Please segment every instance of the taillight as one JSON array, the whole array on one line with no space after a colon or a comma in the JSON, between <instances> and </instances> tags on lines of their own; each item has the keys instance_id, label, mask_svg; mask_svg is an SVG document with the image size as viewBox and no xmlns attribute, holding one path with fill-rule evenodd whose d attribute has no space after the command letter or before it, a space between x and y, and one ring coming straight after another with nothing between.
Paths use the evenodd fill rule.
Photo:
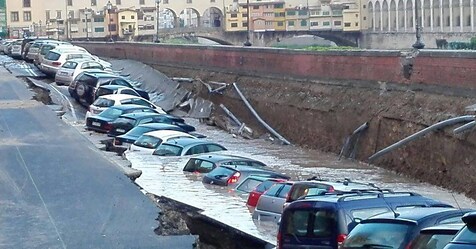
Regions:
<instances>
[{"instance_id":1,"label":"taillight","mask_svg":"<svg viewBox=\"0 0 476 249\"><path fill-rule=\"evenodd\" d=\"M112 129L112 124L107 123L104 125L104 129L108 131Z\"/></svg>"},{"instance_id":2,"label":"taillight","mask_svg":"<svg viewBox=\"0 0 476 249\"><path fill-rule=\"evenodd\" d=\"M335 190L333 186L330 186L329 190L328 188L328 192L332 193L332 192L336 191Z\"/></svg>"},{"instance_id":3,"label":"taillight","mask_svg":"<svg viewBox=\"0 0 476 249\"><path fill-rule=\"evenodd\" d=\"M55 66L60 66L61 64L61 62L53 62L52 65Z\"/></svg>"},{"instance_id":4,"label":"taillight","mask_svg":"<svg viewBox=\"0 0 476 249\"><path fill-rule=\"evenodd\" d=\"M241 173L240 172L236 172L228 179L227 183L230 184L238 182L238 180L241 175Z\"/></svg>"},{"instance_id":5,"label":"taillight","mask_svg":"<svg viewBox=\"0 0 476 249\"><path fill-rule=\"evenodd\" d=\"M337 243L339 248L340 248L347 237L347 235L345 234L339 234L337 237Z\"/></svg>"},{"instance_id":6,"label":"taillight","mask_svg":"<svg viewBox=\"0 0 476 249\"><path fill-rule=\"evenodd\" d=\"M409 242L407 246L406 245L405 249L411 249L412 245L412 242Z\"/></svg>"},{"instance_id":7,"label":"taillight","mask_svg":"<svg viewBox=\"0 0 476 249\"><path fill-rule=\"evenodd\" d=\"M281 243L282 237L281 232L279 229L277 235L277 240L276 249L281 249L282 247L282 241Z\"/></svg>"}]
</instances>

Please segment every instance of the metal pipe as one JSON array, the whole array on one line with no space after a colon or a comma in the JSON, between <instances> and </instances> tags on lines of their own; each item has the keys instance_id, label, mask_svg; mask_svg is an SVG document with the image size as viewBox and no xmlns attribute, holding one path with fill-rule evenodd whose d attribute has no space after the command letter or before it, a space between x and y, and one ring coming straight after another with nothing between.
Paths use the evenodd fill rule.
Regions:
<instances>
[{"instance_id":1,"label":"metal pipe","mask_svg":"<svg viewBox=\"0 0 476 249\"><path fill-rule=\"evenodd\" d=\"M261 118L256 112L254 109L245 97L241 92L238 87L236 83L233 83L233 85L238 94L248 108L261 124L270 132L276 137L284 143L284 144L288 145L292 144L291 143L278 133L263 120Z\"/></svg>"},{"instance_id":2,"label":"metal pipe","mask_svg":"<svg viewBox=\"0 0 476 249\"><path fill-rule=\"evenodd\" d=\"M476 126L476 121L471 121L473 122L470 122L457 128L456 128L453 130L454 134L458 134L464 132L473 128Z\"/></svg>"},{"instance_id":3,"label":"metal pipe","mask_svg":"<svg viewBox=\"0 0 476 249\"><path fill-rule=\"evenodd\" d=\"M238 118L227 108L222 104L219 105L228 116L239 126L242 126L242 122L240 122Z\"/></svg>"},{"instance_id":4,"label":"metal pipe","mask_svg":"<svg viewBox=\"0 0 476 249\"><path fill-rule=\"evenodd\" d=\"M356 144L358 143L359 139L360 136L356 138L355 137L366 130L369 126L369 122L366 122L353 131L353 133L349 136L346 139L339 155L339 160L340 160L342 156L348 157L347 155L350 148L353 148L352 154L350 155L351 159L356 153Z\"/></svg>"},{"instance_id":5,"label":"metal pipe","mask_svg":"<svg viewBox=\"0 0 476 249\"><path fill-rule=\"evenodd\" d=\"M466 115L462 116L453 118L439 122L424 129L399 141L379 151L373 155L368 158L369 162L371 162L376 159L398 148L431 132L439 129L459 123L464 122L474 121L476 117L475 115Z\"/></svg>"}]
</instances>

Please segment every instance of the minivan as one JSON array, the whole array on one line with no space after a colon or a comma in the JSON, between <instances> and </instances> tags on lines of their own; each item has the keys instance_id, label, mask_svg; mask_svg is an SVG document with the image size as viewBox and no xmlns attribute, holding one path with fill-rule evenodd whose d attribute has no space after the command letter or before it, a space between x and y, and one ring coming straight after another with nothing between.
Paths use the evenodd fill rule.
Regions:
<instances>
[{"instance_id":1,"label":"minivan","mask_svg":"<svg viewBox=\"0 0 476 249\"><path fill-rule=\"evenodd\" d=\"M285 208L281 217L277 238L278 248L281 249L302 248L317 249L338 249L349 233L360 221L375 215L395 210L416 207L453 207L440 201L431 199L412 192L379 192L374 192L326 194L295 201Z\"/></svg>"}]
</instances>

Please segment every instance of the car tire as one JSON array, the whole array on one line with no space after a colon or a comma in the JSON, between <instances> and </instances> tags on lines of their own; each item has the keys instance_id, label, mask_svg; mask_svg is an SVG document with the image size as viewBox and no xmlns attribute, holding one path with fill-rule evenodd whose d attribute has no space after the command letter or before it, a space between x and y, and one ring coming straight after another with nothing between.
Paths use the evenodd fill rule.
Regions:
<instances>
[{"instance_id":1,"label":"car tire","mask_svg":"<svg viewBox=\"0 0 476 249\"><path fill-rule=\"evenodd\" d=\"M78 83L78 85L76 87L76 94L78 97L83 98L85 96L87 91L87 87L82 83Z\"/></svg>"}]
</instances>

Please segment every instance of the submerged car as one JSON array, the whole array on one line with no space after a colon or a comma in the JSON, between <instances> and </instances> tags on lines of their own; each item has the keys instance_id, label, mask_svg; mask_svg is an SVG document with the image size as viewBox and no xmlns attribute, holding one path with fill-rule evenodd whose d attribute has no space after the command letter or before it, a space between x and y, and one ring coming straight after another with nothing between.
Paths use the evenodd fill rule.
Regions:
<instances>
[{"instance_id":1,"label":"submerged car","mask_svg":"<svg viewBox=\"0 0 476 249\"><path fill-rule=\"evenodd\" d=\"M223 186L234 187L238 185L245 179L249 176L253 175L266 177L273 178L289 179L290 177L273 171L262 168L240 165L221 165L208 173L203 177L202 182L208 184Z\"/></svg>"},{"instance_id":2,"label":"submerged car","mask_svg":"<svg viewBox=\"0 0 476 249\"><path fill-rule=\"evenodd\" d=\"M219 166L224 165L243 165L257 167L265 167L266 165L259 161L252 159L244 157L232 155L212 154L207 154L203 155L200 155L190 158L183 169L183 171L199 173L207 173Z\"/></svg>"},{"instance_id":3,"label":"submerged car","mask_svg":"<svg viewBox=\"0 0 476 249\"><path fill-rule=\"evenodd\" d=\"M160 156L182 156L213 152L218 151L223 151L227 149L223 146L216 143L204 140L187 138L177 138L161 144L157 148L153 153L153 155Z\"/></svg>"},{"instance_id":4,"label":"submerged car","mask_svg":"<svg viewBox=\"0 0 476 249\"><path fill-rule=\"evenodd\" d=\"M451 223L449 224L443 224L429 227L421 230L417 238L415 238L408 249L443 249L455 236L464 226L464 223Z\"/></svg>"},{"instance_id":5,"label":"submerged car","mask_svg":"<svg viewBox=\"0 0 476 249\"><path fill-rule=\"evenodd\" d=\"M147 154L152 154L162 142L166 142L172 139L181 138L188 138L197 139L196 137L190 134L184 132L171 130L159 130L146 133L141 136L133 143L129 149L129 151L144 152L149 153Z\"/></svg>"},{"instance_id":6,"label":"submerged car","mask_svg":"<svg viewBox=\"0 0 476 249\"><path fill-rule=\"evenodd\" d=\"M114 94L110 95L106 95L102 96L97 99L89 106L89 109L85 116L95 115L112 106L116 106L129 104L140 105L153 109L158 113L165 114L165 111L160 107L145 99L144 98L126 94Z\"/></svg>"}]
</instances>

